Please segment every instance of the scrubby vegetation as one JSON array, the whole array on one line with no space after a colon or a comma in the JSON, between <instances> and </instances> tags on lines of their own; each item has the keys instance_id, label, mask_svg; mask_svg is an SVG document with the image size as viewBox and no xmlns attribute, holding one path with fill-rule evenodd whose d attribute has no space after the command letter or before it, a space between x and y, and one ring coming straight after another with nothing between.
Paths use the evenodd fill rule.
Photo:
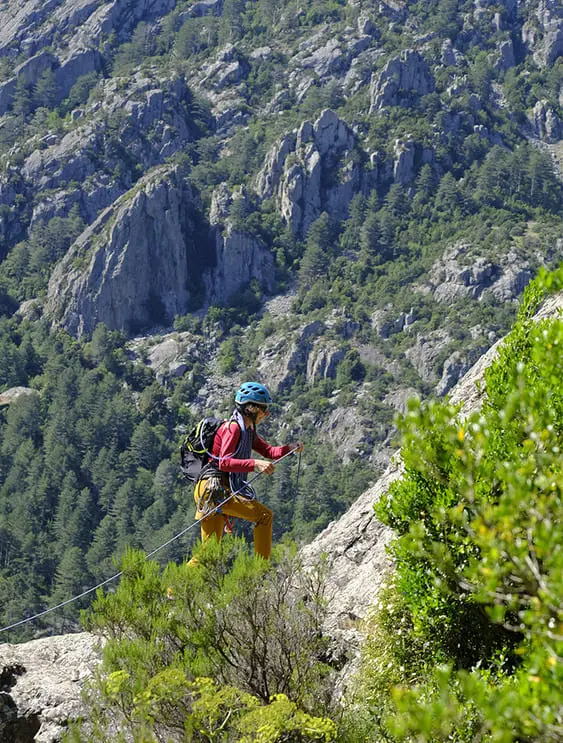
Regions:
<instances>
[{"instance_id":1,"label":"scrubby vegetation","mask_svg":"<svg viewBox=\"0 0 563 743\"><path fill-rule=\"evenodd\" d=\"M560 691L563 678L561 514L562 510L561 452L563 415L560 385L563 323L559 318L535 323L531 316L546 293L563 288L563 270L542 277L529 288L516 323L498 358L487 372L482 409L465 418L447 404L412 405L402 424L402 455L407 471L376 508L379 517L394 528L398 535L391 548L398 569L375 614L359 680L360 699L369 699L365 725L381 741L538 741L559 741L563 731L563 714Z\"/></svg>"},{"instance_id":2,"label":"scrubby vegetation","mask_svg":"<svg viewBox=\"0 0 563 743\"><path fill-rule=\"evenodd\" d=\"M94 731L88 734L78 728L66 738L70 741L130 740L257 741L296 740L305 741L335 741L337 724L326 716L333 698L332 671L323 659L327 651L327 639L323 637L322 624L325 610L323 566L305 571L291 548L277 547L271 562L249 556L243 541L227 539L221 546L211 542L197 552L195 564L169 565L161 575L157 563L145 561L142 553L128 553L123 564L124 575L116 592L105 597L99 596L87 618L87 626L105 635L104 664L90 690L93 707Z\"/></svg>"}]
</instances>

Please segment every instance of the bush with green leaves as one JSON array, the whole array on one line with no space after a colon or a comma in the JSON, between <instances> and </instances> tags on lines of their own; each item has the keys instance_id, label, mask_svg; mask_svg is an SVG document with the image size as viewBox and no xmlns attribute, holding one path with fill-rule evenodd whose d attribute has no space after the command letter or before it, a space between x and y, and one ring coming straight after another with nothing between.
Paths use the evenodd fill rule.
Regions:
<instances>
[{"instance_id":1,"label":"bush with green leaves","mask_svg":"<svg viewBox=\"0 0 563 743\"><path fill-rule=\"evenodd\" d=\"M376 508L378 517L398 532L391 549L396 562L395 597L376 617L376 632L387 632L398 600L403 621L384 650L388 665L373 673L374 653L367 653L373 670L363 678L371 701L371 721L384 740L417 742L460 741L554 743L563 737L563 710L560 693L563 683L563 456L563 394L560 387L563 374L563 319L534 321L533 314L546 294L563 289L563 268L550 274L543 272L528 289L515 327L487 372L482 409L464 419L459 409L446 404L413 404L401 423L405 473ZM411 660L405 653L401 627L413 650Z\"/></svg>"},{"instance_id":2,"label":"bush with green leaves","mask_svg":"<svg viewBox=\"0 0 563 743\"><path fill-rule=\"evenodd\" d=\"M142 553L129 551L123 561L123 576L115 592L98 596L86 619L87 627L106 636L103 665L90 691L94 729L91 735L78 727L68 740L89 741L107 740L112 729L121 729L135 741L179 740L212 741L334 741L337 727L330 717L333 686L330 669L322 660L327 648L321 627L326 606L324 570L322 564L311 570L305 570L291 547L277 547L271 562L250 555L242 539L225 538L220 546L214 539L200 548L191 563L169 564L162 573L156 562L146 561Z\"/></svg>"}]
</instances>

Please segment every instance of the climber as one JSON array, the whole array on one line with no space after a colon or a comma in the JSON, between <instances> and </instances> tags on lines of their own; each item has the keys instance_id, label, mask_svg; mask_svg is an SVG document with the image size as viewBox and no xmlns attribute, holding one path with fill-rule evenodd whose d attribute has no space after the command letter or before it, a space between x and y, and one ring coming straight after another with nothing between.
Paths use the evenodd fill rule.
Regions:
<instances>
[{"instance_id":1,"label":"climber","mask_svg":"<svg viewBox=\"0 0 563 743\"><path fill-rule=\"evenodd\" d=\"M210 461L203 470L194 490L194 497L196 505L196 518L201 519L202 543L214 535L220 541L222 537L225 523L224 516L237 517L254 523L254 549L256 554L268 559L271 555L273 512L257 500L254 490L247 481L247 473L254 472L270 475L276 468L272 460L276 460L293 451L302 451L304 445L300 442L282 446L271 446L257 435L256 428L269 414L269 406L272 400L269 390L262 384L255 382L244 382L235 393L235 409L231 417L220 426L214 438ZM206 517L205 513L226 500L226 504ZM264 458L251 458L253 449ZM230 498L231 492L236 494Z\"/></svg>"}]
</instances>

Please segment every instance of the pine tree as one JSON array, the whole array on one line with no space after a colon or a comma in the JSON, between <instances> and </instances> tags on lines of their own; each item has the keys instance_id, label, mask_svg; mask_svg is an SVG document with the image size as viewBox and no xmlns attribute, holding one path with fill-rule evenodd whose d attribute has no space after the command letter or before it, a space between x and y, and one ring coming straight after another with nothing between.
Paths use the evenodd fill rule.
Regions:
<instances>
[{"instance_id":1,"label":"pine tree","mask_svg":"<svg viewBox=\"0 0 563 743\"><path fill-rule=\"evenodd\" d=\"M33 92L33 102L36 107L43 107L49 109L54 108L58 101L59 96L58 87L54 73L51 68L47 68L40 76L35 85Z\"/></svg>"},{"instance_id":2,"label":"pine tree","mask_svg":"<svg viewBox=\"0 0 563 743\"><path fill-rule=\"evenodd\" d=\"M30 88L24 76L20 75L17 80L12 99L12 111L16 116L20 116L25 120L32 110L32 105Z\"/></svg>"},{"instance_id":3,"label":"pine tree","mask_svg":"<svg viewBox=\"0 0 563 743\"><path fill-rule=\"evenodd\" d=\"M317 279L325 276L329 265L330 259L333 253L332 242L332 231L328 214L324 211L319 218L311 224L307 237L305 252L301 261L299 273L299 280L301 285L305 287L311 285Z\"/></svg>"}]
</instances>

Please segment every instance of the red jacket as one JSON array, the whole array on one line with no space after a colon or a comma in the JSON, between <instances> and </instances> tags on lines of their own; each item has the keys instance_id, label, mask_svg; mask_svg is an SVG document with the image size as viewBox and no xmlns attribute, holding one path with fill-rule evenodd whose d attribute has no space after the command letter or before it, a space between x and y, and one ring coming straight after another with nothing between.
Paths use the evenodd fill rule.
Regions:
<instances>
[{"instance_id":1,"label":"red jacket","mask_svg":"<svg viewBox=\"0 0 563 743\"><path fill-rule=\"evenodd\" d=\"M226 421L218 430L215 436L212 451L213 456L219 458L218 465L220 470L224 472L253 472L255 467L255 459L238 459L233 457L238 446L241 432L238 424L233 421ZM291 448L289 445L277 446L272 446L255 434L252 448L265 458L272 460L278 459L289 452Z\"/></svg>"}]
</instances>

